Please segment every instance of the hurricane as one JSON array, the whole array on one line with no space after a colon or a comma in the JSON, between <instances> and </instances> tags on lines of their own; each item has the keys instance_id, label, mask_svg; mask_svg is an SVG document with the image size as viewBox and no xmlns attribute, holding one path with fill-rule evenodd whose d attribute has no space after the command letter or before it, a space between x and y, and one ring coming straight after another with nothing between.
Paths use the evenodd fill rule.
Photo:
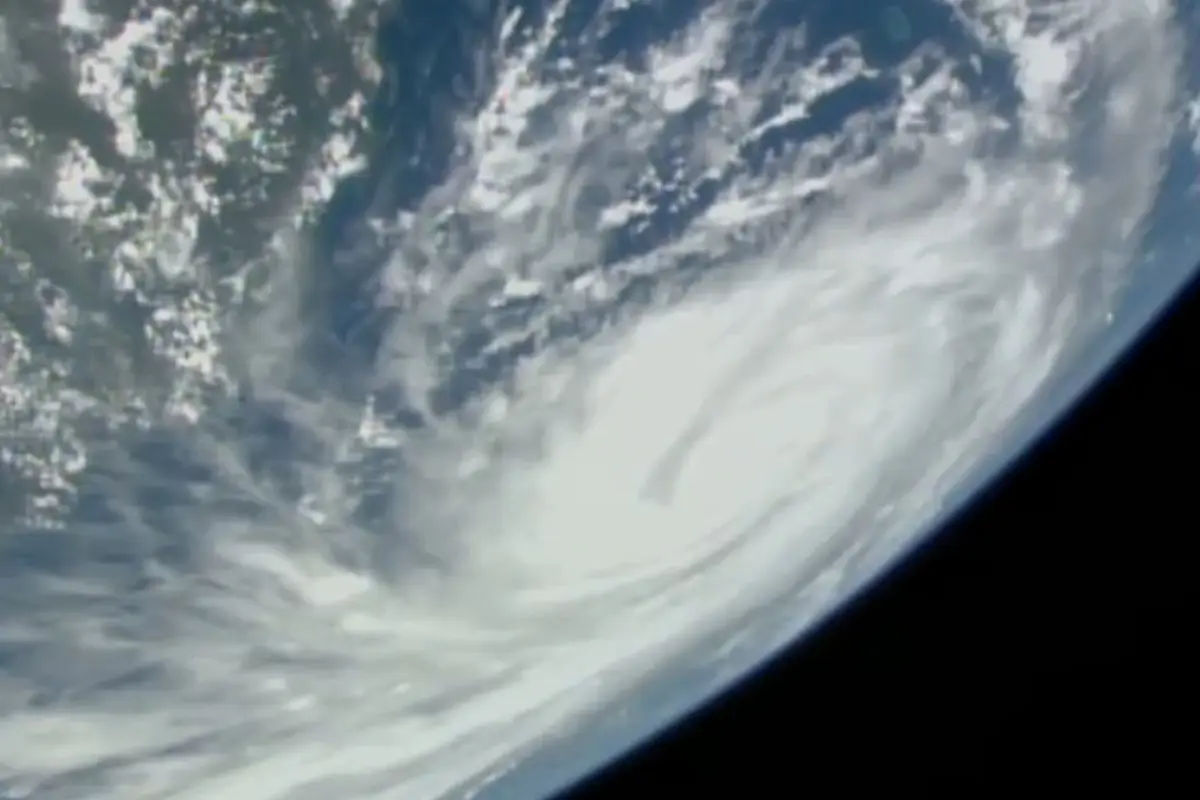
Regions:
<instances>
[{"instance_id":1,"label":"hurricane","mask_svg":"<svg viewBox=\"0 0 1200 800\"><path fill-rule=\"evenodd\" d=\"M683 663L734 664L794 638L910 545L984 459L996 453L1031 400L1110 323L1164 175L1166 152L1187 118L1178 9L1167 0L949 0L878 7L867 31L840 21L832 2L563 0L507 4L299 3L88 4L64 1L37 12L0 11L0 212L0 797L59 800L493 797L536 751L631 703L639 689ZM434 86L437 58L397 65L386 56L441 38L453 40L455 82ZM49 123L57 105L97 121L65 132ZM318 134L278 138L285 120L304 118ZM303 29L278 52L264 28ZM934 22L945 36L914 34Z\"/></svg>"}]
</instances>

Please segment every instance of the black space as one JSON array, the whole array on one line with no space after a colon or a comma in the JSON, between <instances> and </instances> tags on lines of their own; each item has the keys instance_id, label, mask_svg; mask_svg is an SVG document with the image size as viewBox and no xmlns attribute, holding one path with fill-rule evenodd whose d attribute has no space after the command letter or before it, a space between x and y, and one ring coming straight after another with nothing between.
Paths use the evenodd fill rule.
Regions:
<instances>
[{"instance_id":1,"label":"black space","mask_svg":"<svg viewBox=\"0 0 1200 800\"><path fill-rule=\"evenodd\" d=\"M1136 787L1138 796L1157 796L1166 786L1192 795L1200 775L1197 682L1200 677L1200 625L1194 613L1200 472L1200 279L1194 279L1182 298L1099 388L992 492L981 498L892 578L739 690L567 796L572 800L662 796L761 797L817 790L971 791L1002 786L1023 791Z\"/></svg>"}]
</instances>

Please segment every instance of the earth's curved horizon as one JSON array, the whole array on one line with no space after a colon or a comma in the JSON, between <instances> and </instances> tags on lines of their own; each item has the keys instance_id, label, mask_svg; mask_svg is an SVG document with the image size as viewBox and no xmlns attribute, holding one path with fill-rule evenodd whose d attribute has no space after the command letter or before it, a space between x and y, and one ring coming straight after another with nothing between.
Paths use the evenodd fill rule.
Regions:
<instances>
[{"instance_id":1,"label":"earth's curved horizon","mask_svg":"<svg viewBox=\"0 0 1200 800\"><path fill-rule=\"evenodd\" d=\"M212 0L64 0L0 14L0 796L56 800L536 797L558 792L746 675L927 540L1088 390L1174 298L1200 261L1200 9L1194 1L911 0L864 9L768 0L709 0L685 7L640 0L530 0L505 7L350 0L227 4Z\"/></svg>"}]
</instances>

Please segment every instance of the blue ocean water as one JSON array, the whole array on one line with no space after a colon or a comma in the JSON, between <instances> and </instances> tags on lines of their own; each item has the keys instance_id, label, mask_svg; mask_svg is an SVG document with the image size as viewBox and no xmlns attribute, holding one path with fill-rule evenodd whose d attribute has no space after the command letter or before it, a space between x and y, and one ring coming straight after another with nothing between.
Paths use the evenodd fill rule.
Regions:
<instances>
[{"instance_id":1,"label":"blue ocean water","mask_svg":"<svg viewBox=\"0 0 1200 800\"><path fill-rule=\"evenodd\" d=\"M371 167L342 185L328 206L321 231L321 257L306 289L310 299L314 364L338 376L322 388L361 387L361 371L369 367L389 319L376 308L378 269L389 253L369 251L360 226L369 211L383 216L414 207L463 154L456 151L455 122L459 115L471 109L494 76L489 74L488 54L479 51L481 39L512 9L521 9L523 28L537 29L549 4L527 0L486 11L473 2L408 5L379 28L378 48L387 79L370 112L377 143ZM752 142L742 156L753 171L769 169L772 156L786 145L837 132L853 113L871 108L896 92L895 77L887 72L926 42L937 41L951 56L965 60L973 51L970 34L944 4L930 0L900 4L766 3L754 22L758 45L742 55L752 72L780 55L769 31L804 28L809 52L851 36L861 44L863 55L881 71L875 78L861 78L817 100L809 115L778 127ZM626 11L603 39L585 34L603 4L598 0L571 2L555 43L564 55L584 63L640 63L649 47L680 31L693 17L690 4L639 4ZM658 248L711 203L726 181L707 177L692 184L676 186L656 211L651 224L633 230L618 228L605 235L606 264ZM975 53L969 71L957 75L977 98L1004 115L1019 102L1009 78L1012 57L998 52ZM665 167L676 154L668 146L647 154L652 163ZM779 97L764 103L759 115L764 121L779 111ZM675 135L663 139L683 145L688 138L686 114ZM701 103L691 113L698 118L706 112ZM1002 150L1003 141L988 143Z\"/></svg>"}]
</instances>

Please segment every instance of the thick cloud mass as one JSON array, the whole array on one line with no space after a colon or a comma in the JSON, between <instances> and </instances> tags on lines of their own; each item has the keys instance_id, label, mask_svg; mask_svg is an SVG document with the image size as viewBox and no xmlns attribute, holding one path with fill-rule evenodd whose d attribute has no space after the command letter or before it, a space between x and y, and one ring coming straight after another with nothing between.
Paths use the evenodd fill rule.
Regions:
<instances>
[{"instance_id":1,"label":"thick cloud mass","mask_svg":"<svg viewBox=\"0 0 1200 800\"><path fill-rule=\"evenodd\" d=\"M70 147L15 123L0 142L7 279L0 317L0 465L25 494L0 506L15 530L0 547L0 795L44 798L257 800L463 796L593 709L617 702L711 635L769 605L797 603L794 620L811 620L839 597L846 559L871 553L880 563L911 540L1045 382L1105 325L1162 182L1165 154L1183 119L1182 36L1170 2L945 0L859 24L762 0L713 0L676 19L639 0L580 1L478 22L468 97L441 97L437 167L388 162L359 224L343 226L333 257L321 252L311 222L356 151L367 89L399 90L363 53L362 35L376 23L370 3L314 4L306 28L270 17L298 53L310 42L336 42L337 59L309 68L312 85L293 88L265 55L230 38L240 22L213 23L207 71L190 78L196 106L174 107L187 133L159 141L117 112L178 71L147 69L146 46L205 23L205 3L123 22L71 4L36 30L59 41L62 75L17 54L0 26L0 86L91 75L67 94L110 119L111 151L78 133ZM82 248L38 256L19 235L33 220ZM134 75L116 43L139 37L147 73ZM356 305L344 305L327 276L357 274ZM398 31L424 23L403 7L388 17ZM279 119L325 126L303 137ZM98 90L102 64L121 79ZM930 19L945 36L915 38Z\"/></svg>"}]
</instances>

